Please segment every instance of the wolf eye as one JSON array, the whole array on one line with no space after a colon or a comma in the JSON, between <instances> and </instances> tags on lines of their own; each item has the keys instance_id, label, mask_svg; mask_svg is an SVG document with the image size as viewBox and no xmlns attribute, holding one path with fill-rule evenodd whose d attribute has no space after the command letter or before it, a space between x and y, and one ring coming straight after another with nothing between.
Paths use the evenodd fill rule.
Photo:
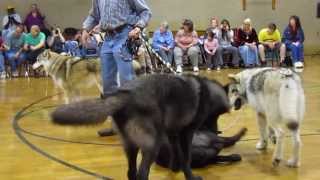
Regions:
<instances>
[{"instance_id":1,"label":"wolf eye","mask_svg":"<svg viewBox=\"0 0 320 180\"><path fill-rule=\"evenodd\" d=\"M232 91L230 92L234 93L238 93L238 90L236 89L232 89Z\"/></svg>"}]
</instances>

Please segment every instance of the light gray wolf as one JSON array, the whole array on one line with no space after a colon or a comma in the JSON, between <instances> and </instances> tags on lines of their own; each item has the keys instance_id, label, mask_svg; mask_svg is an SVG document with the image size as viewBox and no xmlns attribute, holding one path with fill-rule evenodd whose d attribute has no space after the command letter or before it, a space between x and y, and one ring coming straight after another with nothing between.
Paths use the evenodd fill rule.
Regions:
<instances>
[{"instance_id":1,"label":"light gray wolf","mask_svg":"<svg viewBox=\"0 0 320 180\"><path fill-rule=\"evenodd\" d=\"M76 57L58 54L53 52L49 50L46 50L37 57L37 61L33 65L33 69L37 69L42 67L47 74L53 79L55 85L59 88L64 92L65 102L68 103L80 100L79 96L80 96L81 89L86 89L95 85L98 89L100 93L102 93L101 78L100 58L89 58L83 59ZM141 67L138 62L134 61L133 64L135 71L138 72Z\"/></svg>"},{"instance_id":2,"label":"light gray wolf","mask_svg":"<svg viewBox=\"0 0 320 180\"><path fill-rule=\"evenodd\" d=\"M285 137L284 126L292 133L293 147L292 157L288 160L287 165L290 167L298 167L300 164L300 151L301 147L300 130L301 124L304 117L305 109L305 97L301 79L298 74L289 69L282 68L278 69L274 68L263 68L259 69L246 70L234 75L228 75L234 83L229 86L229 93L230 101L243 104L248 103L256 112L260 135L260 139L255 147L260 150L266 149L268 144L268 127L270 127L275 134L276 138L276 144L272 164L277 167L283 158L283 142Z\"/></svg>"},{"instance_id":3,"label":"light gray wolf","mask_svg":"<svg viewBox=\"0 0 320 180\"><path fill-rule=\"evenodd\" d=\"M173 159L178 158L179 165L184 173L186 179L191 180L203 179L199 176L193 175L190 165L191 159L191 144L194 133L206 121L218 114L222 114L228 112L231 107L227 94L223 86L219 83L215 81L200 77L189 75L178 76L166 74L153 74L155 75L145 76L132 81L120 88L115 93L110 95L104 99L88 100L60 106L51 114L52 121L57 124L64 125L83 125L98 124L104 122L108 116L111 116L122 140L128 163L128 178L131 180L135 179L144 180L148 179L151 164L155 161L161 146L166 146L171 147L168 155ZM141 149L142 159L138 172L136 165L137 152Z\"/></svg>"}]
</instances>

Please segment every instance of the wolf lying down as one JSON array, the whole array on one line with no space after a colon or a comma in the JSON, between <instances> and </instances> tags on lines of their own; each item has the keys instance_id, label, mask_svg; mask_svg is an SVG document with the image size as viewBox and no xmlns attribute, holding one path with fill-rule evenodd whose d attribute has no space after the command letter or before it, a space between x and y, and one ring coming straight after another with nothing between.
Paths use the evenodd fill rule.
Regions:
<instances>
[{"instance_id":1,"label":"wolf lying down","mask_svg":"<svg viewBox=\"0 0 320 180\"><path fill-rule=\"evenodd\" d=\"M157 162L174 170L183 170L186 179L191 180L197 180L202 178L193 174L191 170L191 146L196 130L207 124L213 124L217 121L218 116L229 111L231 107L225 88L220 83L196 76L188 75L181 76L167 75L151 75L134 80L120 88L118 91L110 95L105 99L87 100L58 107L51 115L54 123L62 125L86 125L103 123L108 116L112 116L121 138L128 162L128 170L127 175L130 180L144 180L148 179L150 167L157 158ZM141 150L142 158L138 171L136 165L137 156L139 150ZM159 160L166 150L168 158L165 162ZM245 132L243 129L236 137L235 141L239 139ZM222 143L217 149L228 145Z\"/></svg>"}]
</instances>

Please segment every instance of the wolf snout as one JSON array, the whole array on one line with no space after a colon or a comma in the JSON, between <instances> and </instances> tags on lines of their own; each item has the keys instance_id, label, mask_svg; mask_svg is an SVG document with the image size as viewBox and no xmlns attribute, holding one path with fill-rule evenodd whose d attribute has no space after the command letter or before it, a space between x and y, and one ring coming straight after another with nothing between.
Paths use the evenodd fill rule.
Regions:
<instances>
[{"instance_id":1,"label":"wolf snout","mask_svg":"<svg viewBox=\"0 0 320 180\"><path fill-rule=\"evenodd\" d=\"M235 110L239 110L242 106L242 102L241 98L237 98L234 103L234 108Z\"/></svg>"}]
</instances>

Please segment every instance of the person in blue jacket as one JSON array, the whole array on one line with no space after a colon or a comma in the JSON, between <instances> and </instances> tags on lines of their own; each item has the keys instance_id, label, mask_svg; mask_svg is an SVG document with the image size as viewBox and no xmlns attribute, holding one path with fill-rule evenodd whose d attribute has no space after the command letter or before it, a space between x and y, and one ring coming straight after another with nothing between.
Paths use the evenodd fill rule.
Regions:
<instances>
[{"instance_id":1,"label":"person in blue jacket","mask_svg":"<svg viewBox=\"0 0 320 180\"><path fill-rule=\"evenodd\" d=\"M295 67L303 67L304 55L304 49L303 44L305 39L304 34L304 32L301 25L299 17L294 15L290 17L288 26L285 29L283 35L283 39L282 39L286 46L289 51L291 51L292 55L292 62Z\"/></svg>"}]
</instances>

